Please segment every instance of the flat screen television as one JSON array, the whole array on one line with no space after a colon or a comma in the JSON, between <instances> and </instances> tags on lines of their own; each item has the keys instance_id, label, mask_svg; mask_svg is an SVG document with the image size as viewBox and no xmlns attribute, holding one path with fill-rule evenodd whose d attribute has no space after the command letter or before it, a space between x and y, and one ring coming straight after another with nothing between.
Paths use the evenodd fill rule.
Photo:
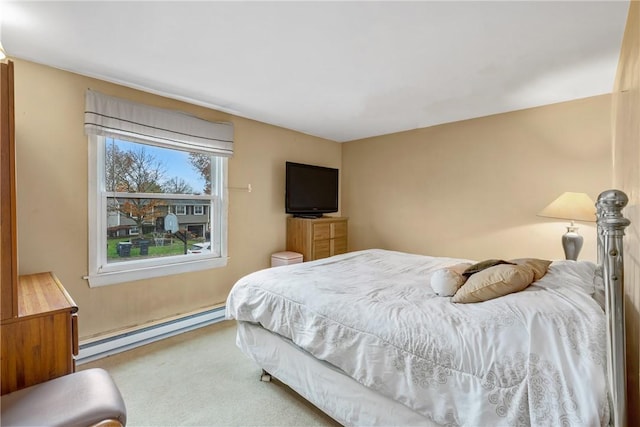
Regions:
<instances>
[{"instance_id":1,"label":"flat screen television","mask_svg":"<svg viewBox=\"0 0 640 427\"><path fill-rule=\"evenodd\" d=\"M286 162L285 208L287 213L300 217L321 217L324 213L338 212L338 183L339 169L291 162Z\"/></svg>"}]
</instances>

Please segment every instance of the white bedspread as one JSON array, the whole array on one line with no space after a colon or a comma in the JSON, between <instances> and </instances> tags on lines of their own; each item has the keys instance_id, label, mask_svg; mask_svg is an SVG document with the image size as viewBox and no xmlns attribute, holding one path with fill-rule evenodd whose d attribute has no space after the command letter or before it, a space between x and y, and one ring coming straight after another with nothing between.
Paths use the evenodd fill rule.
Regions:
<instances>
[{"instance_id":1,"label":"white bedspread","mask_svg":"<svg viewBox=\"0 0 640 427\"><path fill-rule=\"evenodd\" d=\"M363 385L403 404L439 424L477 426L558 425L587 426L608 424L609 412L606 388L605 316L602 310L592 297L595 265L589 262L557 261L552 264L547 275L522 292L477 304L453 304L449 298L436 296L429 285L431 272L463 260L431 257L380 250L367 250L307 263L262 270L240 279L229 294L226 309L228 318L257 323L289 339L316 357L334 365Z\"/></svg>"}]
</instances>

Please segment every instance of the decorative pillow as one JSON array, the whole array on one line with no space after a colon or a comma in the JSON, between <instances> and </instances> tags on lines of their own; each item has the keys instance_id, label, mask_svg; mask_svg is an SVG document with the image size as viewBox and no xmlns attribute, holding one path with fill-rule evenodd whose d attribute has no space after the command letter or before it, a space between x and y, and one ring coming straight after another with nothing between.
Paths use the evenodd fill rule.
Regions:
<instances>
[{"instance_id":1,"label":"decorative pillow","mask_svg":"<svg viewBox=\"0 0 640 427\"><path fill-rule=\"evenodd\" d=\"M513 259L508 262L519 265L524 265L529 267L533 270L534 274L534 281L540 280L547 272L550 264L552 263L552 261L540 259L532 258L522 258L518 259Z\"/></svg>"},{"instance_id":2,"label":"decorative pillow","mask_svg":"<svg viewBox=\"0 0 640 427\"><path fill-rule=\"evenodd\" d=\"M431 286L436 295L449 297L454 295L459 288L463 285L467 278L461 274L472 264L468 263L455 264L456 265L436 270L431 277Z\"/></svg>"},{"instance_id":3,"label":"decorative pillow","mask_svg":"<svg viewBox=\"0 0 640 427\"><path fill-rule=\"evenodd\" d=\"M470 266L461 274L468 277L487 268L492 267L496 265L507 264L514 264L507 261L496 259L489 259L477 263Z\"/></svg>"},{"instance_id":4,"label":"decorative pillow","mask_svg":"<svg viewBox=\"0 0 640 427\"><path fill-rule=\"evenodd\" d=\"M523 290L533 282L534 278L534 272L529 266L523 265L500 264L485 269L472 275L456 293L452 299L452 302L461 303L469 303L485 301L519 291Z\"/></svg>"}]
</instances>

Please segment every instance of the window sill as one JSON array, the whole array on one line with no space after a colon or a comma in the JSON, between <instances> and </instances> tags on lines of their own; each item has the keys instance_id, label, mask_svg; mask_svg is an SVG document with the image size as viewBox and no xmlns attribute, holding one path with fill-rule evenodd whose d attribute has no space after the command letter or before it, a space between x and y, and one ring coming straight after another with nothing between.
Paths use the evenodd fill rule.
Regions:
<instances>
[{"instance_id":1,"label":"window sill","mask_svg":"<svg viewBox=\"0 0 640 427\"><path fill-rule=\"evenodd\" d=\"M228 257L210 258L198 260L187 261L174 264L110 272L96 273L83 277L89 281L89 287L97 287L135 281L139 280L178 274L223 267L227 265Z\"/></svg>"}]
</instances>

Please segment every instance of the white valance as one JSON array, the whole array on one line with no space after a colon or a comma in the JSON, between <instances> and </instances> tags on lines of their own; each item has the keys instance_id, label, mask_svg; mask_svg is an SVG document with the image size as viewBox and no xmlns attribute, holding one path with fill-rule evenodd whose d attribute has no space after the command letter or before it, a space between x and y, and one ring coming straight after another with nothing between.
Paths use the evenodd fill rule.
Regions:
<instances>
[{"instance_id":1,"label":"white valance","mask_svg":"<svg viewBox=\"0 0 640 427\"><path fill-rule=\"evenodd\" d=\"M91 90L87 90L86 97L85 126L85 133L124 139L131 141L150 143L169 148L187 150L229 157L233 156L233 135L234 131L232 123L214 122L207 121L182 112L152 107L122 99L105 95Z\"/></svg>"}]
</instances>

